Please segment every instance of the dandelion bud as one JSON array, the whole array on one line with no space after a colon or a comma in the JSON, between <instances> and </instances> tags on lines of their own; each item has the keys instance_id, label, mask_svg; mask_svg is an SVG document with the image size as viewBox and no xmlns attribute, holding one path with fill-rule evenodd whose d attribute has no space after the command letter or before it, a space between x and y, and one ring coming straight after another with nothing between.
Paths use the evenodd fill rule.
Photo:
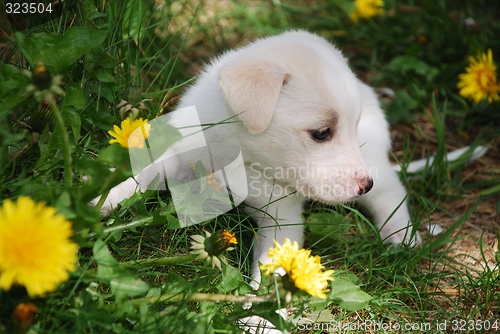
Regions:
<instances>
[{"instance_id":1,"label":"dandelion bud","mask_svg":"<svg viewBox=\"0 0 500 334\"><path fill-rule=\"evenodd\" d=\"M11 317L13 324L21 329L27 329L31 326L32 321L38 310L35 304L31 303L19 303L16 307L12 313Z\"/></svg>"},{"instance_id":2,"label":"dandelion bud","mask_svg":"<svg viewBox=\"0 0 500 334\"><path fill-rule=\"evenodd\" d=\"M33 83L38 90L45 90L50 88L52 84L52 80L51 75L48 69L44 64L40 63L34 67L32 79Z\"/></svg>"},{"instance_id":3,"label":"dandelion bud","mask_svg":"<svg viewBox=\"0 0 500 334\"><path fill-rule=\"evenodd\" d=\"M222 230L211 236L205 239L204 243L206 252L210 255L218 256L224 251L230 248L231 245L237 244L235 236L228 230Z\"/></svg>"},{"instance_id":4,"label":"dandelion bud","mask_svg":"<svg viewBox=\"0 0 500 334\"><path fill-rule=\"evenodd\" d=\"M206 231L205 230L206 237L199 235L194 235L190 237L194 240L191 244L191 249L194 254L198 254L196 260L206 260L207 264L211 264L213 267L217 266L221 271L221 261L227 265L227 262L222 252L226 250L233 250L231 246L237 244L237 241L234 234L233 234L228 230L223 230L217 232L213 235Z\"/></svg>"},{"instance_id":5,"label":"dandelion bud","mask_svg":"<svg viewBox=\"0 0 500 334\"><path fill-rule=\"evenodd\" d=\"M139 104L142 100L142 92L141 87L137 86L127 86L124 93L124 100L128 102L129 104L134 105Z\"/></svg>"}]
</instances>

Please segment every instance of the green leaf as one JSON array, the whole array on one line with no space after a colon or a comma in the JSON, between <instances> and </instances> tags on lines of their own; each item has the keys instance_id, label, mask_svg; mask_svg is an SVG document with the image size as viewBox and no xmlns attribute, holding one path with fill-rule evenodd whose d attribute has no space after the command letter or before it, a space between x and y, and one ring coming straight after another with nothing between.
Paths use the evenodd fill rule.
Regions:
<instances>
[{"instance_id":1,"label":"green leaf","mask_svg":"<svg viewBox=\"0 0 500 334\"><path fill-rule=\"evenodd\" d=\"M94 244L93 249L93 253L94 259L98 265L96 277L99 279L106 281L110 281L117 276L117 271L119 264L114 258L111 254L105 242L98 238Z\"/></svg>"},{"instance_id":2,"label":"green leaf","mask_svg":"<svg viewBox=\"0 0 500 334\"><path fill-rule=\"evenodd\" d=\"M171 145L182 138L180 132L173 126L167 123L169 118L164 116L163 116L147 121L151 126L151 132L147 140L146 145L149 149L136 148L132 148L129 150L132 167L135 175L144 169L144 168L162 156ZM162 160L166 163L169 163L168 160ZM176 158L169 158L175 161ZM205 176L206 174L206 168L205 170Z\"/></svg>"},{"instance_id":3,"label":"green leaf","mask_svg":"<svg viewBox=\"0 0 500 334\"><path fill-rule=\"evenodd\" d=\"M118 144L113 144L100 151L98 161L102 162L106 162L111 164L121 171L124 172L130 172L130 167L129 150L126 148Z\"/></svg>"},{"instance_id":4,"label":"green leaf","mask_svg":"<svg viewBox=\"0 0 500 334\"><path fill-rule=\"evenodd\" d=\"M102 82L115 82L115 78L109 73L105 71L98 71L96 75L98 80Z\"/></svg>"},{"instance_id":5,"label":"green leaf","mask_svg":"<svg viewBox=\"0 0 500 334\"><path fill-rule=\"evenodd\" d=\"M390 123L400 122L403 121L408 122L414 119L419 115L412 111L418 108L419 104L419 99L415 98L415 95L410 93L407 89L401 89L395 91L395 97L393 102L386 107L387 111L387 117Z\"/></svg>"},{"instance_id":6,"label":"green leaf","mask_svg":"<svg viewBox=\"0 0 500 334\"><path fill-rule=\"evenodd\" d=\"M41 171L45 171L52 168L57 167L59 163L62 159L61 148L63 145L63 141L68 139L56 128L51 137L48 127L45 127L44 131L39 138L38 145L40 149L41 155L37 162L36 167ZM75 146L71 140L69 144L71 152Z\"/></svg>"},{"instance_id":7,"label":"green leaf","mask_svg":"<svg viewBox=\"0 0 500 334\"><path fill-rule=\"evenodd\" d=\"M65 218L73 220L77 216L72 208L72 203L70 194L66 191L63 191L59 196L56 202L56 206L58 213L62 214Z\"/></svg>"},{"instance_id":8,"label":"green leaf","mask_svg":"<svg viewBox=\"0 0 500 334\"><path fill-rule=\"evenodd\" d=\"M118 65L119 61L112 56L111 54L106 52L100 48L95 48L86 56L85 63L86 69L92 68L96 63L100 67L107 69L111 69Z\"/></svg>"},{"instance_id":9,"label":"green leaf","mask_svg":"<svg viewBox=\"0 0 500 334\"><path fill-rule=\"evenodd\" d=\"M500 184L498 184L494 186L484 190L480 192L480 196L484 197L488 197L495 196L499 194L500 194Z\"/></svg>"},{"instance_id":10,"label":"green leaf","mask_svg":"<svg viewBox=\"0 0 500 334\"><path fill-rule=\"evenodd\" d=\"M337 302L341 308L350 311L355 311L360 310L368 306L373 297L362 291L361 288L350 281L345 279L336 277L334 281L331 284L331 292L329 298Z\"/></svg>"},{"instance_id":11,"label":"green leaf","mask_svg":"<svg viewBox=\"0 0 500 334\"><path fill-rule=\"evenodd\" d=\"M317 311L319 311L315 313L318 314L322 311L326 309L328 305L328 300L326 300L314 297L315 298L311 298L307 305L313 310Z\"/></svg>"},{"instance_id":12,"label":"green leaf","mask_svg":"<svg viewBox=\"0 0 500 334\"><path fill-rule=\"evenodd\" d=\"M212 326L212 320L215 314L217 314L218 306L214 303L200 303L200 312L194 316L196 320L194 328L190 328L190 332L194 334L205 334L214 333Z\"/></svg>"},{"instance_id":13,"label":"green leaf","mask_svg":"<svg viewBox=\"0 0 500 334\"><path fill-rule=\"evenodd\" d=\"M115 185L125 180L131 174L126 174L120 169L114 171L114 172L109 169L109 163L98 162L90 160L78 159L74 159L73 161L75 169L79 171L80 175L86 175L87 181L77 188L79 197L84 204L97 196L108 190Z\"/></svg>"},{"instance_id":14,"label":"green leaf","mask_svg":"<svg viewBox=\"0 0 500 334\"><path fill-rule=\"evenodd\" d=\"M145 22L145 16L148 12L146 10L147 6L144 0L129 0L121 3L122 6L117 7L117 12L113 14L120 16L122 20L122 38L125 39L132 37L138 39L139 36L137 36L141 31Z\"/></svg>"},{"instance_id":15,"label":"green leaf","mask_svg":"<svg viewBox=\"0 0 500 334\"><path fill-rule=\"evenodd\" d=\"M103 13L96 10L87 15L86 18L88 20L94 20L100 18L107 17L108 15L107 13Z\"/></svg>"},{"instance_id":16,"label":"green leaf","mask_svg":"<svg viewBox=\"0 0 500 334\"><path fill-rule=\"evenodd\" d=\"M120 278L116 278L111 280L110 285L111 292L114 294L117 301L118 302L130 297L135 297L139 296L144 295L148 292L150 288L147 283L139 279L131 277L122 277Z\"/></svg>"},{"instance_id":17,"label":"green leaf","mask_svg":"<svg viewBox=\"0 0 500 334\"><path fill-rule=\"evenodd\" d=\"M222 280L218 286L218 290L222 293L229 293L237 289L243 282L243 276L239 270L229 265L223 267L222 274Z\"/></svg>"},{"instance_id":18,"label":"green leaf","mask_svg":"<svg viewBox=\"0 0 500 334\"><path fill-rule=\"evenodd\" d=\"M146 295L146 297L157 297L161 296L161 289L156 287L152 287L154 288L150 288Z\"/></svg>"},{"instance_id":19,"label":"green leaf","mask_svg":"<svg viewBox=\"0 0 500 334\"><path fill-rule=\"evenodd\" d=\"M351 225L348 221L342 214L334 212L315 213L310 215L307 220L308 224L307 225L310 231L309 236L315 244L327 247L332 245L332 241L341 239L348 231Z\"/></svg>"},{"instance_id":20,"label":"green leaf","mask_svg":"<svg viewBox=\"0 0 500 334\"><path fill-rule=\"evenodd\" d=\"M0 93L0 112L5 111L9 111L26 99L28 95L26 91L27 86L32 82L29 77L13 66L5 64L0 64Z\"/></svg>"},{"instance_id":21,"label":"green leaf","mask_svg":"<svg viewBox=\"0 0 500 334\"><path fill-rule=\"evenodd\" d=\"M166 282L162 287L163 288L164 288L166 293L170 293L174 294L179 293L188 293L192 290L190 285L186 285L186 281L185 277L181 276L178 274L174 272L169 272L168 275Z\"/></svg>"},{"instance_id":22,"label":"green leaf","mask_svg":"<svg viewBox=\"0 0 500 334\"><path fill-rule=\"evenodd\" d=\"M65 97L61 107L63 110L68 109L75 111L82 110L85 106L86 103L83 90L80 84L73 82L69 82L66 87Z\"/></svg>"},{"instance_id":23,"label":"green leaf","mask_svg":"<svg viewBox=\"0 0 500 334\"><path fill-rule=\"evenodd\" d=\"M308 305L312 310L307 312L302 315L302 319L303 324L305 319L307 319L307 323L308 322L315 324L329 323L334 321L336 320L330 309L327 309L326 306L320 307L315 307L310 303L308 303Z\"/></svg>"},{"instance_id":24,"label":"green leaf","mask_svg":"<svg viewBox=\"0 0 500 334\"><path fill-rule=\"evenodd\" d=\"M85 100L83 91L82 87L78 84L71 82L67 86L64 100L61 107L61 111L64 121L65 125L71 127L73 134L74 141L76 144L80 136L81 120L80 114L76 111L81 111L85 106Z\"/></svg>"},{"instance_id":25,"label":"green leaf","mask_svg":"<svg viewBox=\"0 0 500 334\"><path fill-rule=\"evenodd\" d=\"M427 82L431 83L438 74L439 76L439 71L436 67L432 66L418 58L411 56L407 55L403 55L394 57L386 66L386 70L390 70L394 72L401 73L413 71L415 73L425 78Z\"/></svg>"},{"instance_id":26,"label":"green leaf","mask_svg":"<svg viewBox=\"0 0 500 334\"><path fill-rule=\"evenodd\" d=\"M95 94L106 99L107 100L111 103L115 103L115 93L118 89L118 86L113 83L100 82L102 83L99 85L94 85L87 88L87 92L91 94Z\"/></svg>"},{"instance_id":27,"label":"green leaf","mask_svg":"<svg viewBox=\"0 0 500 334\"><path fill-rule=\"evenodd\" d=\"M177 217L176 217L171 214L168 214L165 216L167 220L167 229L179 229L185 227L181 225Z\"/></svg>"},{"instance_id":28,"label":"green leaf","mask_svg":"<svg viewBox=\"0 0 500 334\"><path fill-rule=\"evenodd\" d=\"M105 39L107 32L103 30L99 30L86 27L76 26L65 29L65 34L47 33L41 33L35 34L31 37L27 37L20 32L14 33L19 47L24 55L32 66L40 62L44 63L52 74L59 73L74 63L81 57L92 49L100 45Z\"/></svg>"}]
</instances>

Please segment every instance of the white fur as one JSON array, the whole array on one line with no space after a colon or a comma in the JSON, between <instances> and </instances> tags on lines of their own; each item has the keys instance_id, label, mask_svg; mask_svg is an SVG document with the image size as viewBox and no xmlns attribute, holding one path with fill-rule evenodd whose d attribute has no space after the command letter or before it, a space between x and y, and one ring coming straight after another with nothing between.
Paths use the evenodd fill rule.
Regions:
<instances>
[{"instance_id":1,"label":"white fur","mask_svg":"<svg viewBox=\"0 0 500 334\"><path fill-rule=\"evenodd\" d=\"M230 152L241 150L249 182L249 194L245 202L250 207L248 211L260 226L253 250L253 286L257 287L260 281L259 263L269 263L268 249L272 247L274 238L282 244L286 237L303 245L302 205L307 198L330 204L358 201L372 212L383 239L392 243L413 242L409 215L405 199L406 192L388 158L390 143L388 124L372 89L356 78L339 50L320 37L300 30L259 40L239 50L226 53L209 66L182 98L177 110L172 113L171 124L179 128L190 123L181 112L183 107L196 106L202 122L206 124L216 123L233 118L231 123L211 127L203 131L211 152L211 157L197 154L186 154L172 163L163 176L180 178L184 170L201 159L208 170L222 168L235 158ZM111 190L102 209L103 214L109 214L118 203L135 191L136 183L129 179ZM154 167L149 167L134 178L143 191L160 171ZM333 138L323 142L314 141L310 131L330 127ZM171 147L166 154L170 157L192 145L188 136ZM360 196L361 189L369 187L370 178L375 184L367 194ZM275 196L268 189L274 189L279 196ZM415 236L417 243L420 237L416 232Z\"/></svg>"}]
</instances>

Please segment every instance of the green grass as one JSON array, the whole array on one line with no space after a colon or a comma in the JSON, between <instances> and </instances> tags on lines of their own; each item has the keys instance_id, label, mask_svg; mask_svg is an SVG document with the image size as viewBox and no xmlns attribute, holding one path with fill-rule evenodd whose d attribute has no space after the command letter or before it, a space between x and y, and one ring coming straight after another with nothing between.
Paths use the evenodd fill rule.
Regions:
<instances>
[{"instance_id":1,"label":"green grass","mask_svg":"<svg viewBox=\"0 0 500 334\"><path fill-rule=\"evenodd\" d=\"M492 48L497 65L500 57L498 10L484 1L412 1L404 5L397 1L385 1L386 14L354 24L347 18L354 5L349 1L263 2L259 3L219 2L215 11L209 4L186 1L166 1L159 6L148 0L83 2L52 21L26 27L20 34L7 32L0 73L0 201L25 195L53 206L73 222L74 239L80 246L79 267L56 292L30 300L21 286L0 292L0 332L27 332L11 323L11 312L18 303L33 301L39 309L28 333L239 333L233 322L248 313L230 297L248 294L252 238L259 231L240 207L203 224L178 229L169 193L149 191L125 201L112 217L104 220L86 203L130 175L127 150L109 144L108 130L121 121L118 106L129 86L140 86L145 106L138 115L150 119L174 109L176 99L190 83L196 69L227 48L242 45L245 40L290 29L303 28L317 32L338 44L350 59L351 67L362 79L376 87L391 87L396 95L383 103L394 129L410 129L394 143L394 156L401 163L436 152L436 162L417 175L400 174L407 187L414 225L423 230L431 223L445 224L447 231L415 248L385 245L361 208L345 206L334 208L310 203L304 214L308 232L306 244L328 269L335 269L337 282L352 282L373 298L368 305L360 300L359 290L322 301L296 296L293 305L315 324L307 327L297 314L282 326L293 333L320 333L335 326L355 324L351 332L414 332L418 329L429 333L462 332L495 332L500 325L500 285L498 266L474 266L467 259L475 256L476 262L499 261L498 245L499 179L498 170L499 102L474 104L457 95L456 76L464 71L468 56ZM236 249L227 253L229 265L220 271L199 261L154 267L126 266L117 263L188 255L191 235L230 229L239 240ZM20 71L31 68L42 59L52 73L62 75L64 94L55 100L69 136L63 136L47 106L41 105L25 90L30 80ZM471 144L491 144L489 159L484 160L481 174L474 173L477 166L449 165L442 158L446 149ZM253 311L272 315L277 303L254 303ZM467 240L476 251L474 256L456 248ZM474 234L468 225L481 222L482 233ZM269 280L258 294L265 296L274 284ZM468 27L461 22L471 16L476 24ZM208 295L222 296L218 302L209 301ZM120 167L117 173L108 172L111 165ZM75 35L70 42L63 39L71 32ZM48 42L60 42L48 51ZM71 46L77 41L83 46L80 50ZM71 164L71 176L63 165ZM491 235L497 238L492 247ZM69 149L69 158L62 153Z\"/></svg>"}]
</instances>

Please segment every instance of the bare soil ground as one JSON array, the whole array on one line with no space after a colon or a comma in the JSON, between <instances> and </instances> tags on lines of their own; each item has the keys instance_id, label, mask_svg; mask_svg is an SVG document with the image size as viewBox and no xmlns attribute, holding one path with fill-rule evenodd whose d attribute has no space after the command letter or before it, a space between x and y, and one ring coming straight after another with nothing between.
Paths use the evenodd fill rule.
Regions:
<instances>
[{"instance_id":1,"label":"bare soil ground","mask_svg":"<svg viewBox=\"0 0 500 334\"><path fill-rule=\"evenodd\" d=\"M449 273L449 279L445 278L439 281L439 286L429 286L428 291L430 298L434 298L443 308L457 308L457 302L461 302L459 308L466 307L467 299L474 298L487 298L486 294L500 292L476 290L477 296L470 296L471 291L462 291L457 282L478 278L491 270L496 271L498 277L500 218L499 206L500 198L496 196L482 199L472 214L454 231L450 237L453 241L443 246L438 252L444 252L447 256L443 258L436 257L436 261L423 260L420 265L423 272L430 270L444 274ZM445 230L449 228L461 217L475 206L480 198L480 192L488 188L479 186L494 178L500 178L500 137L490 143L488 152L483 157L463 168L461 181L464 185L468 184L477 186L465 187L459 194L454 194L439 204L440 208L433 211L430 215L430 224L437 224ZM429 116L424 115L413 123L397 124L392 127L395 155L399 158L403 158L402 143L405 136L410 136L410 142L418 147L421 152L416 152L415 158L421 158L437 150L437 142L435 127ZM453 150L470 144L476 133L455 133L446 131L446 150ZM429 234L425 227L420 230L425 239ZM498 314L498 305L491 312ZM433 239L439 236L430 236Z\"/></svg>"}]
</instances>

